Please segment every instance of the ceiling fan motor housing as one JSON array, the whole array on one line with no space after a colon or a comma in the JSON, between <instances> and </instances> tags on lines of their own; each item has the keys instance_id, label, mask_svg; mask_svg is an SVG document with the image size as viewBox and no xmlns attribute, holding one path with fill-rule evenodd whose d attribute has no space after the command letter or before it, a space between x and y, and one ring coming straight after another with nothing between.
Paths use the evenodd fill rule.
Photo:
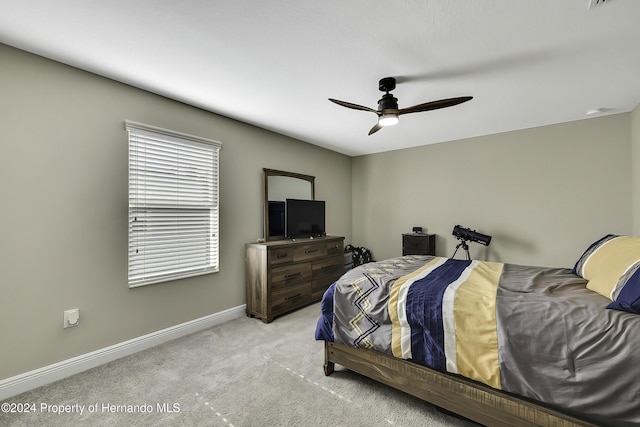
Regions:
<instances>
[{"instance_id":1,"label":"ceiling fan motor housing","mask_svg":"<svg viewBox=\"0 0 640 427\"><path fill-rule=\"evenodd\" d=\"M378 102L378 111L389 109L398 109L397 99L392 94L388 93L396 88L396 80L392 77L386 77L379 80L379 90L385 92L386 92Z\"/></svg>"},{"instance_id":2,"label":"ceiling fan motor housing","mask_svg":"<svg viewBox=\"0 0 640 427\"><path fill-rule=\"evenodd\" d=\"M378 111L386 110L387 109L393 109L397 110L398 108L397 98L395 98L392 94L386 93L388 94L383 95L381 99L378 102Z\"/></svg>"}]
</instances>

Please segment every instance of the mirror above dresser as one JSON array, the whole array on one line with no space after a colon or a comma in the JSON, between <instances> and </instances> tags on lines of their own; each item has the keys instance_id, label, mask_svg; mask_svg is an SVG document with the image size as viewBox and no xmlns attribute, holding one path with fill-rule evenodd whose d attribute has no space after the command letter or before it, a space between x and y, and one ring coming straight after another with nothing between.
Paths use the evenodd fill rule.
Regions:
<instances>
[{"instance_id":1,"label":"mirror above dresser","mask_svg":"<svg viewBox=\"0 0 640 427\"><path fill-rule=\"evenodd\" d=\"M286 199L298 199L315 200L315 177L303 174L272 169L263 168L264 184L264 210L263 214L264 222L264 239L268 241L285 239L285 234L283 216Z\"/></svg>"}]
</instances>

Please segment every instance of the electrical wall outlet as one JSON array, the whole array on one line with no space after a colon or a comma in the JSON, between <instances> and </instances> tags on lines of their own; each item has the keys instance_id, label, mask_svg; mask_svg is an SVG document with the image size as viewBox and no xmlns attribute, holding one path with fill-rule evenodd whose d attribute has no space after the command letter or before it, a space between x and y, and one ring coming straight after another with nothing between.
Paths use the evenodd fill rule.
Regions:
<instances>
[{"instance_id":1,"label":"electrical wall outlet","mask_svg":"<svg viewBox=\"0 0 640 427\"><path fill-rule=\"evenodd\" d=\"M79 309L77 308L73 309L64 311L63 316L63 328L67 328L71 327L78 326L79 322Z\"/></svg>"}]
</instances>

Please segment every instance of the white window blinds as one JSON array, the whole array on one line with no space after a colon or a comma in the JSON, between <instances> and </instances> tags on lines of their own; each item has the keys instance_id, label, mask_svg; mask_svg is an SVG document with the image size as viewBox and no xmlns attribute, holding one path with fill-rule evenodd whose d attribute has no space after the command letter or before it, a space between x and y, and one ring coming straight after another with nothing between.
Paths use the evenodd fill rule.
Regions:
<instances>
[{"instance_id":1,"label":"white window blinds","mask_svg":"<svg viewBox=\"0 0 640 427\"><path fill-rule=\"evenodd\" d=\"M220 143L202 138L126 121L125 126L129 136L129 222L128 271L129 286L133 287L214 272L218 272L218 217L219 211L218 198L218 171Z\"/></svg>"}]
</instances>

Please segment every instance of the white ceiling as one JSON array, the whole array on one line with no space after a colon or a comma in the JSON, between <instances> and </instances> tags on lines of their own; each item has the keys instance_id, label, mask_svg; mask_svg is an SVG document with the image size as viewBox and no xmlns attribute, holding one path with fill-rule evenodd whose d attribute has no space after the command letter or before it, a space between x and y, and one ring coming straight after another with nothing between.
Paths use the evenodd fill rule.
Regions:
<instances>
[{"instance_id":1,"label":"white ceiling","mask_svg":"<svg viewBox=\"0 0 640 427\"><path fill-rule=\"evenodd\" d=\"M590 0L270 0L217 1L213 0L0 0L0 42L227 116L349 155L360 155L587 118L585 111L601 107L604 115L630 111L640 103L640 0L610 0L589 10ZM399 125L366 136L377 119L372 113L347 109L327 101L331 97L377 109L379 79L388 75L399 79L395 94L402 108L438 99L471 95L475 99L455 107L401 116Z\"/></svg>"}]
</instances>

